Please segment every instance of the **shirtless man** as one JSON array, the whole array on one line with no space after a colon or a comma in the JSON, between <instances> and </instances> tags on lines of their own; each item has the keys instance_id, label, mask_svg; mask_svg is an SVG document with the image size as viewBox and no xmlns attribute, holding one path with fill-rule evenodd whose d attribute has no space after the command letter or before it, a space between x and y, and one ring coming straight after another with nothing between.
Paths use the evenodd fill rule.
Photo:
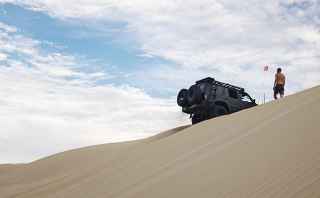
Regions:
<instances>
[{"instance_id":1,"label":"shirtless man","mask_svg":"<svg viewBox=\"0 0 320 198\"><path fill-rule=\"evenodd\" d=\"M278 67L277 72L275 75L274 88L273 87L274 93L274 99L277 100L277 95L280 94L280 97L283 98L284 96L284 89L286 78L284 74L283 75L282 70L283 69L279 68Z\"/></svg>"}]
</instances>

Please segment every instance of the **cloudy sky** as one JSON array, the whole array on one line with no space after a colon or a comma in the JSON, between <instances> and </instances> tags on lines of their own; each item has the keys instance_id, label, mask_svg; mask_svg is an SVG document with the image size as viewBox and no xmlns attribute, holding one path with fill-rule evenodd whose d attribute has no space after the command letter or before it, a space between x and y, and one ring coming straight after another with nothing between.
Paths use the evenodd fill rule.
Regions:
<instances>
[{"instance_id":1,"label":"cloudy sky","mask_svg":"<svg viewBox=\"0 0 320 198\"><path fill-rule=\"evenodd\" d=\"M279 65L283 68L287 76L287 94L291 94L316 85L320 84L320 0L248 0L240 3L236 0L153 0L0 0L0 163L28 162L44 156L69 149L90 145L145 137L176 126L189 123L188 117L181 113L175 102L176 95L180 88L187 87L197 79L209 76L245 87L260 102L264 93L271 99L274 72ZM262 72L265 65L271 66L269 72Z\"/></svg>"}]
</instances>

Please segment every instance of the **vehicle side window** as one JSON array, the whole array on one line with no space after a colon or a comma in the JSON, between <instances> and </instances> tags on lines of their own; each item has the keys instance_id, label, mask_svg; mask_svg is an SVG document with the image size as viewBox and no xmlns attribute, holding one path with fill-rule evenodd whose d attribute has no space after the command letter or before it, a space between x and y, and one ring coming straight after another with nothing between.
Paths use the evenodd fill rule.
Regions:
<instances>
[{"instance_id":1,"label":"vehicle side window","mask_svg":"<svg viewBox=\"0 0 320 198\"><path fill-rule=\"evenodd\" d=\"M229 95L231 98L238 99L238 95L236 90L232 89L228 89Z\"/></svg>"},{"instance_id":2,"label":"vehicle side window","mask_svg":"<svg viewBox=\"0 0 320 198\"><path fill-rule=\"evenodd\" d=\"M251 102L251 99L246 95L245 95L241 97L241 100L247 102Z\"/></svg>"}]
</instances>

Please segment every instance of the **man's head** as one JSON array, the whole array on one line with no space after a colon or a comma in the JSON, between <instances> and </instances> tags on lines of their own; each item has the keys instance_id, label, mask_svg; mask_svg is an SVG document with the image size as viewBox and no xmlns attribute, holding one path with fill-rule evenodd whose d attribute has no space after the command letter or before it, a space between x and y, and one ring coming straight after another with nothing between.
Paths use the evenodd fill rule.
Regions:
<instances>
[{"instance_id":1,"label":"man's head","mask_svg":"<svg viewBox=\"0 0 320 198\"><path fill-rule=\"evenodd\" d=\"M279 67L277 70L277 73L281 73L282 71L281 67L280 69Z\"/></svg>"}]
</instances>

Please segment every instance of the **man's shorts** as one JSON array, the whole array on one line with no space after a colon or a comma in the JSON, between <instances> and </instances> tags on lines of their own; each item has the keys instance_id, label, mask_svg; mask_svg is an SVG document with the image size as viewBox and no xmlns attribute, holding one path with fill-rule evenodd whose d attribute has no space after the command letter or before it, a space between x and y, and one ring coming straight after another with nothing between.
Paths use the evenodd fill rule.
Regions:
<instances>
[{"instance_id":1,"label":"man's shorts","mask_svg":"<svg viewBox=\"0 0 320 198\"><path fill-rule=\"evenodd\" d=\"M279 84L275 86L274 90L274 94L277 94L284 95L284 85Z\"/></svg>"}]
</instances>

